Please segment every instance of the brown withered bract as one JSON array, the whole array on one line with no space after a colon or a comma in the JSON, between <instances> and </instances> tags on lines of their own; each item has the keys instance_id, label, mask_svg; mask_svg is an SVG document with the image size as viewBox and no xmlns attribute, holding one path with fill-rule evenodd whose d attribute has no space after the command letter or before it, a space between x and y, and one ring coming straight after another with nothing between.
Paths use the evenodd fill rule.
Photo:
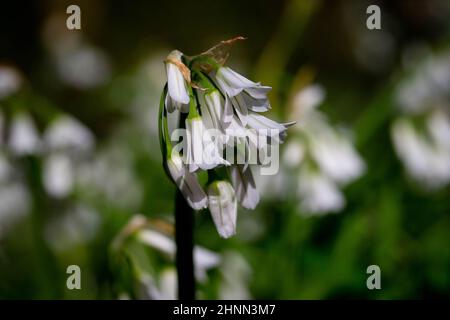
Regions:
<instances>
[{"instance_id":1,"label":"brown withered bract","mask_svg":"<svg viewBox=\"0 0 450 320\"><path fill-rule=\"evenodd\" d=\"M208 73L214 69L214 68L210 62L208 62L208 59L201 59L201 57L211 58L216 64L222 65L226 62L230 54L231 47L233 46L235 42L242 40L246 40L246 37L238 36L231 39L221 41L220 43L216 45L204 52L192 58L199 58L196 66L200 68L203 71Z\"/></svg>"}]
</instances>

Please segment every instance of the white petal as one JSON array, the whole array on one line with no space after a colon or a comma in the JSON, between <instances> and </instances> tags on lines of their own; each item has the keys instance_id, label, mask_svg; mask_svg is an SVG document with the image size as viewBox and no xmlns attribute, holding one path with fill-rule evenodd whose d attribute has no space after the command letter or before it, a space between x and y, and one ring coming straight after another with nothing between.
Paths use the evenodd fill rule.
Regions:
<instances>
[{"instance_id":1,"label":"white petal","mask_svg":"<svg viewBox=\"0 0 450 320\"><path fill-rule=\"evenodd\" d=\"M229 125L233 117L233 111L232 104L228 96L225 97L225 102L223 116L223 123L227 126Z\"/></svg>"},{"instance_id":2,"label":"white petal","mask_svg":"<svg viewBox=\"0 0 450 320\"><path fill-rule=\"evenodd\" d=\"M248 121L248 110L244 100L241 95L237 95L237 96L232 98L231 100L232 102L239 119L243 126L246 126Z\"/></svg>"},{"instance_id":3,"label":"white petal","mask_svg":"<svg viewBox=\"0 0 450 320\"><path fill-rule=\"evenodd\" d=\"M207 207L207 203L208 201L207 196L203 189L199 183L198 179L195 173L187 173L185 177L185 185L181 189L187 201L192 208L196 210L199 210Z\"/></svg>"},{"instance_id":4,"label":"white petal","mask_svg":"<svg viewBox=\"0 0 450 320\"><path fill-rule=\"evenodd\" d=\"M220 91L215 90L205 95L206 105L207 103L210 113L211 111L211 116L214 122L214 128L221 129L222 129L221 118L222 111L224 103L224 102L219 92Z\"/></svg>"},{"instance_id":5,"label":"white petal","mask_svg":"<svg viewBox=\"0 0 450 320\"><path fill-rule=\"evenodd\" d=\"M260 198L251 170L248 167L245 171L242 165L231 166L231 178L234 190L235 190L236 196L240 204L245 208L250 209L254 209L259 202Z\"/></svg>"},{"instance_id":6,"label":"white petal","mask_svg":"<svg viewBox=\"0 0 450 320\"><path fill-rule=\"evenodd\" d=\"M243 89L241 88L235 88L229 85L224 79L220 78L216 78L216 81L220 89L229 97L233 97L237 95L242 92Z\"/></svg>"},{"instance_id":7,"label":"white petal","mask_svg":"<svg viewBox=\"0 0 450 320\"><path fill-rule=\"evenodd\" d=\"M174 63L166 62L166 69L168 81L168 91L172 99L177 102L184 104L188 104L190 99L189 98L189 94L187 88L187 84L180 69ZM181 54L176 54L175 55L173 51L169 56L171 59L175 59L180 60Z\"/></svg>"},{"instance_id":8,"label":"white petal","mask_svg":"<svg viewBox=\"0 0 450 320\"><path fill-rule=\"evenodd\" d=\"M211 184L208 189L208 193L209 209L210 211L217 230L220 236L224 238L228 238L235 234L236 230L237 209L237 205L234 191L230 183L223 181L219 181Z\"/></svg>"},{"instance_id":9,"label":"white petal","mask_svg":"<svg viewBox=\"0 0 450 320\"><path fill-rule=\"evenodd\" d=\"M217 78L222 79L231 87L239 89L248 88L258 86L258 84L249 80L238 73L227 67L221 67L217 72Z\"/></svg>"},{"instance_id":10,"label":"white petal","mask_svg":"<svg viewBox=\"0 0 450 320\"><path fill-rule=\"evenodd\" d=\"M258 87L249 88L245 89L245 93L246 92L251 96L256 99L267 99L267 95L269 91L270 92L272 88L268 86L256 86Z\"/></svg>"},{"instance_id":11,"label":"white petal","mask_svg":"<svg viewBox=\"0 0 450 320\"><path fill-rule=\"evenodd\" d=\"M203 141L204 125L201 117L196 117L192 119L186 119L186 123L188 146L188 151L190 155L190 164L196 165L200 167L203 165Z\"/></svg>"},{"instance_id":12,"label":"white petal","mask_svg":"<svg viewBox=\"0 0 450 320\"><path fill-rule=\"evenodd\" d=\"M271 107L268 99L267 98L263 99L256 99L245 93L242 93L241 95L247 108L255 112L263 112L268 111Z\"/></svg>"},{"instance_id":13,"label":"white petal","mask_svg":"<svg viewBox=\"0 0 450 320\"><path fill-rule=\"evenodd\" d=\"M191 207L197 210L207 207L207 197L203 189L199 183L197 178L195 174L190 172L186 171L184 165L180 156L175 155L171 155L167 163L168 168L171 175L176 184Z\"/></svg>"},{"instance_id":14,"label":"white petal","mask_svg":"<svg viewBox=\"0 0 450 320\"><path fill-rule=\"evenodd\" d=\"M257 130L258 134L263 135L269 136L273 139L275 143L281 143L285 141L286 135L287 126L292 124L284 124L278 123L268 118L256 113L251 112L248 116L248 126L253 129Z\"/></svg>"},{"instance_id":15,"label":"white petal","mask_svg":"<svg viewBox=\"0 0 450 320\"><path fill-rule=\"evenodd\" d=\"M165 105L168 112L171 113L174 111L175 111L176 107L171 98L170 97L169 93L167 93L166 96L165 101Z\"/></svg>"},{"instance_id":16,"label":"white petal","mask_svg":"<svg viewBox=\"0 0 450 320\"><path fill-rule=\"evenodd\" d=\"M211 129L211 128L215 128L219 129L218 119L216 116L215 111L215 107L212 103L212 99L210 98L208 94L206 96L201 90L197 90L202 117L202 119L206 128Z\"/></svg>"}]
</instances>

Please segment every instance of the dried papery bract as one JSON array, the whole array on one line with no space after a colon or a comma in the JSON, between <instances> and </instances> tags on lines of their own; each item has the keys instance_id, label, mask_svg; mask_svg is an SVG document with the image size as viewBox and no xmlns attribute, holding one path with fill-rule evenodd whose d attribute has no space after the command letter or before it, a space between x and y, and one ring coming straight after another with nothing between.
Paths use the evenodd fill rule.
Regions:
<instances>
[{"instance_id":1,"label":"dried papery bract","mask_svg":"<svg viewBox=\"0 0 450 320\"><path fill-rule=\"evenodd\" d=\"M204 52L198 55L190 58L196 61L193 65L193 67L198 68L202 71L208 73L214 70L215 66L220 65L224 65L229 57L232 47L237 41L246 40L246 37L238 36L231 39L221 41L220 43L216 45Z\"/></svg>"}]
</instances>

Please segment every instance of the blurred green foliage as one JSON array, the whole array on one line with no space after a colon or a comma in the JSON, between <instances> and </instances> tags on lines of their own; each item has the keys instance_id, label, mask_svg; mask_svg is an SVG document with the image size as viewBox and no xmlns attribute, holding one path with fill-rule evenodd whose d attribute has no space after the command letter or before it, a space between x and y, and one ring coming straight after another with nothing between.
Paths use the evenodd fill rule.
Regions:
<instances>
[{"instance_id":1,"label":"blurred green foliage","mask_svg":"<svg viewBox=\"0 0 450 320\"><path fill-rule=\"evenodd\" d=\"M141 1L126 3L119 1L74 1L82 8L82 31L78 31L88 43L103 50L112 68L108 81L89 88L78 88L60 79L51 50L44 44L43 31L51 18L63 17L50 31L50 41L57 41L57 35L64 28L66 1L36 1L26 10L11 2L2 10L0 60L20 70L26 80L18 93L0 101L7 128L17 111L27 111L32 115L41 134L57 114L70 114L86 125L96 135L96 147L89 160L95 160L103 154L109 160L103 187L113 187L112 197L102 189L76 187L67 198L56 199L45 192L42 179L44 163L42 154L13 158L15 169L30 191L30 212L0 237L0 299L115 299L120 297L141 298L139 281L142 274L152 275L157 283L160 271L173 265L173 261L130 235L119 249L111 247L114 241L133 216L140 213L152 221L173 221L174 188L162 169L156 129L159 96L165 77L162 60L173 47L191 55L203 51L219 41L238 35L246 36L248 40L236 46L228 63L252 79L272 86L273 114L287 121L289 96L300 87L316 81L326 88L327 98L322 108L332 123L344 123L354 131L356 146L367 164L367 174L343 190L348 204L341 213L308 217L300 214L294 192L290 199L265 198L255 211L239 210L237 236L228 240L219 238L207 211L196 213L195 242L219 254L236 252L246 260L250 268L250 277L235 273L253 298L280 299L364 298L371 299L440 298L450 295L450 199L448 186L434 192L425 192L407 177L390 141L390 125L396 115L393 91L399 80L409 76L401 68L402 54L409 46L419 43L433 50L447 47L450 29L448 4L444 1L375 1L382 6L383 31L376 31L384 41L355 54L363 39L372 37L365 28L367 2L295 0L289 1L201 1L193 2ZM52 243L60 240L49 237L49 224L78 203L94 210L100 221L92 237L74 242L60 249ZM217 266L208 272L208 281L199 284L200 298L217 299L229 271ZM66 285L66 267L72 264L80 265L82 272L82 290L67 290ZM366 267L373 264L379 265L382 272L382 289L370 291L366 286ZM386 46L385 50L376 51L377 46Z\"/></svg>"}]
</instances>

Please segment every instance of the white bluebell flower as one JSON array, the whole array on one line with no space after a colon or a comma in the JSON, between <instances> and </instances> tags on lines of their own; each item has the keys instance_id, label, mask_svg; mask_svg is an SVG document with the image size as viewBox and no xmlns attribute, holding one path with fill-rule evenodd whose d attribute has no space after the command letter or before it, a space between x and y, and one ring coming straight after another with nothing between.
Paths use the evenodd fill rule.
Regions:
<instances>
[{"instance_id":1,"label":"white bluebell flower","mask_svg":"<svg viewBox=\"0 0 450 320\"><path fill-rule=\"evenodd\" d=\"M270 104L267 95L271 88L252 81L244 77L231 69L227 67L220 67L216 72L215 77L217 84L221 89L230 99L241 123L245 126L247 124L249 111L260 112L264 112L270 109Z\"/></svg>"},{"instance_id":2,"label":"white bluebell flower","mask_svg":"<svg viewBox=\"0 0 450 320\"><path fill-rule=\"evenodd\" d=\"M189 109L189 103L190 99L188 89L188 84L186 80L188 70L182 62L180 58L184 55L179 51L174 49L168 56L166 60L166 67L168 87L168 93L166 97L166 106L169 112L172 112L176 109L186 113Z\"/></svg>"},{"instance_id":3,"label":"white bluebell flower","mask_svg":"<svg viewBox=\"0 0 450 320\"><path fill-rule=\"evenodd\" d=\"M206 208L208 200L206 195L197 178L195 173L189 172L186 168L181 157L175 153L171 154L167 161L167 166L171 176L173 180L191 207L197 210L204 208Z\"/></svg>"},{"instance_id":4,"label":"white bluebell flower","mask_svg":"<svg viewBox=\"0 0 450 320\"><path fill-rule=\"evenodd\" d=\"M208 192L208 207L210 211L217 230L220 236L227 239L236 233L237 205L235 193L231 184L227 181L219 180L220 181L215 181L209 185L207 192Z\"/></svg>"}]
</instances>

